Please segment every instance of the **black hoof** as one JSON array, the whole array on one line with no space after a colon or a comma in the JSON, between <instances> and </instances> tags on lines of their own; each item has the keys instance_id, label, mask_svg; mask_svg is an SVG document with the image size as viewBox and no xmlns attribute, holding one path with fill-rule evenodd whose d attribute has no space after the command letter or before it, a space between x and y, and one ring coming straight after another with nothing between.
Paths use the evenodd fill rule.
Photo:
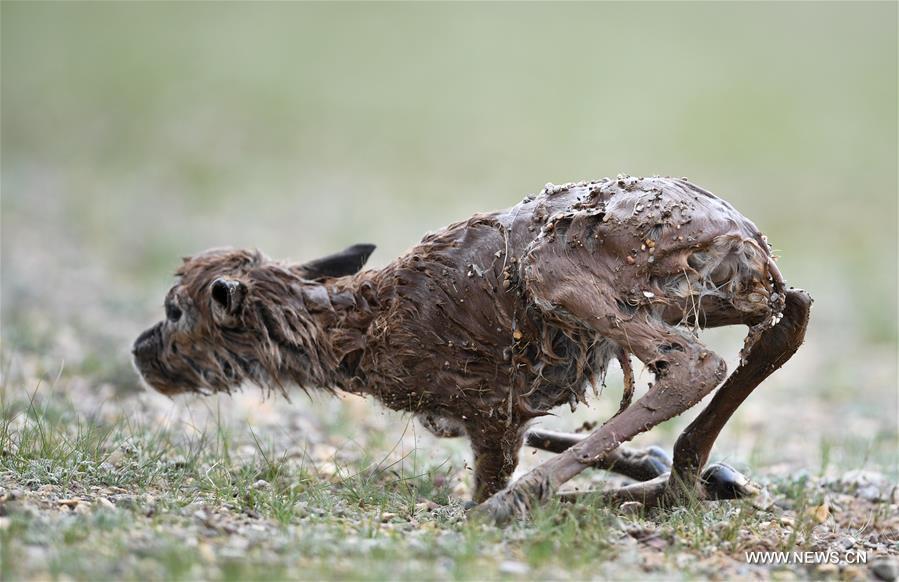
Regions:
<instances>
[{"instance_id":1,"label":"black hoof","mask_svg":"<svg viewBox=\"0 0 899 582\"><path fill-rule=\"evenodd\" d=\"M724 463L716 463L709 466L703 471L701 479L707 498L715 500L740 499L756 495L759 491L742 473Z\"/></svg>"},{"instance_id":2,"label":"black hoof","mask_svg":"<svg viewBox=\"0 0 899 582\"><path fill-rule=\"evenodd\" d=\"M670 471L673 462L672 459L665 450L660 447L654 445L647 448L646 451L647 455L654 461L656 468L660 470L657 476Z\"/></svg>"},{"instance_id":3,"label":"black hoof","mask_svg":"<svg viewBox=\"0 0 899 582\"><path fill-rule=\"evenodd\" d=\"M619 467L625 475L639 481L649 481L667 473L671 470L672 460L664 450L657 446L652 446L641 450L635 450L627 467Z\"/></svg>"}]
</instances>

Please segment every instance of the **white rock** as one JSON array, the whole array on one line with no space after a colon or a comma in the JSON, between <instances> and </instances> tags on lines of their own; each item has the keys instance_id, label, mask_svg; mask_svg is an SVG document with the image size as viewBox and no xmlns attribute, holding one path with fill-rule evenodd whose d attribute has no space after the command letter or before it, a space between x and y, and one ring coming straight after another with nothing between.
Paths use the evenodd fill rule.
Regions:
<instances>
[{"instance_id":1,"label":"white rock","mask_svg":"<svg viewBox=\"0 0 899 582\"><path fill-rule=\"evenodd\" d=\"M512 575L525 575L529 573L530 569L528 565L522 562L509 560L507 561L503 561L499 566L499 572L503 574Z\"/></svg>"}]
</instances>

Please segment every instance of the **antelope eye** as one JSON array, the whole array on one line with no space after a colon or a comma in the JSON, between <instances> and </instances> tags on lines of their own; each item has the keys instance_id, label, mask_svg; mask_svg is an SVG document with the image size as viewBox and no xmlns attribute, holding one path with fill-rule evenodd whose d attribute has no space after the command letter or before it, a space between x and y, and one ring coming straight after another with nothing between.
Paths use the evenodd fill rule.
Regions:
<instances>
[{"instance_id":1,"label":"antelope eye","mask_svg":"<svg viewBox=\"0 0 899 582\"><path fill-rule=\"evenodd\" d=\"M181 318L182 314L182 310L178 307L170 302L165 305L165 310L167 319L172 322L177 322Z\"/></svg>"}]
</instances>

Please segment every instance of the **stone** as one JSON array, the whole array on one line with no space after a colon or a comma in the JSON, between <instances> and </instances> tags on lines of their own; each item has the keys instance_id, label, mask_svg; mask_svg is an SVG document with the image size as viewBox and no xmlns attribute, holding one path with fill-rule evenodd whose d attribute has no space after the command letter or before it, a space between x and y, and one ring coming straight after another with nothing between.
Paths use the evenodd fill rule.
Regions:
<instances>
[{"instance_id":1,"label":"stone","mask_svg":"<svg viewBox=\"0 0 899 582\"><path fill-rule=\"evenodd\" d=\"M525 563L518 561L507 560L502 562L499 566L499 571L501 574L512 575L517 575L521 576L526 575L530 572L530 567Z\"/></svg>"},{"instance_id":2,"label":"stone","mask_svg":"<svg viewBox=\"0 0 899 582\"><path fill-rule=\"evenodd\" d=\"M887 582L895 582L899 576L899 561L892 559L883 559L875 561L871 564L870 569L873 575L878 579Z\"/></svg>"}]
</instances>

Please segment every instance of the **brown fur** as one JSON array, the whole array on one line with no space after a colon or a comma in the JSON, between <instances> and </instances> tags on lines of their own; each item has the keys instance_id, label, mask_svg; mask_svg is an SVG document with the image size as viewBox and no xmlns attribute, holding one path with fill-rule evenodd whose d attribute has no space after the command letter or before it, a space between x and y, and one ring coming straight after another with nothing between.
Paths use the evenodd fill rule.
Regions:
<instances>
[{"instance_id":1,"label":"brown fur","mask_svg":"<svg viewBox=\"0 0 899 582\"><path fill-rule=\"evenodd\" d=\"M372 395L390 408L420 414L438 435L469 435L476 457L476 499L482 501L505 486L515 466L526 423L562 404L576 405L586 399L586 386L602 384L611 358L629 362L630 346L599 333L595 318L632 323L637 335L663 327L669 331L652 356L637 354L660 379L676 359L668 356L692 344L696 327L751 323L746 349L776 321L784 306L784 285L763 238L754 225L724 201L682 179L621 177L547 188L508 210L478 215L435 232L386 267L339 277L322 276L321 269L272 261L254 250L215 250L185 260L166 301L171 318L146 331L135 344L136 365L150 386L164 393L229 391L247 382L281 390L294 386ZM632 374L623 407L630 405Z\"/></svg>"}]
</instances>

